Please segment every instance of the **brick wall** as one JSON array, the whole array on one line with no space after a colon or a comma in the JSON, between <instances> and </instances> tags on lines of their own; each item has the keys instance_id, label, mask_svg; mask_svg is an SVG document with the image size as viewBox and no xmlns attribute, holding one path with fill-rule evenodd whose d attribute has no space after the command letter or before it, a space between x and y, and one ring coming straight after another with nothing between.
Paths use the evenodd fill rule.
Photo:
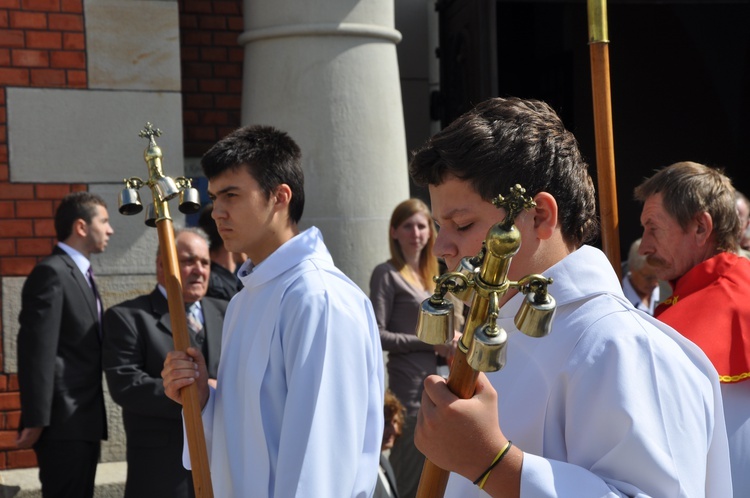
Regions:
<instances>
[{"instance_id":1,"label":"brick wall","mask_svg":"<svg viewBox=\"0 0 750 498\"><path fill-rule=\"evenodd\" d=\"M50 253L55 240L53 221L54 212L60 199L69 192L87 189L87 185L10 183L8 147L6 87L46 87L85 88L87 83L83 7L82 0L0 0L0 277L27 275L40 258ZM2 372L0 376L0 469L36 466L35 454L30 450L15 450L15 438L20 416L20 402L16 375ZM0 362L4 353L0 340Z\"/></svg>"},{"instance_id":2,"label":"brick wall","mask_svg":"<svg viewBox=\"0 0 750 498\"><path fill-rule=\"evenodd\" d=\"M222 1L180 0L181 58L185 157L200 157L216 141L240 125L240 110L242 86L242 66L244 50L236 42L243 29L241 0Z\"/></svg>"},{"instance_id":3,"label":"brick wall","mask_svg":"<svg viewBox=\"0 0 750 498\"><path fill-rule=\"evenodd\" d=\"M9 170L6 87L87 88L85 33L82 0L0 0L0 277L26 276L40 258L50 253L55 242L53 216L58 203L69 192L89 189L83 184L11 183ZM241 0L222 1L180 0L181 51L185 156L198 157L219 138L240 125L243 49L236 44L243 27ZM33 450L15 450L15 440L20 414L17 375L0 372L0 470L36 466ZM3 353L0 339L0 365ZM3 333L0 319L0 338Z\"/></svg>"}]
</instances>

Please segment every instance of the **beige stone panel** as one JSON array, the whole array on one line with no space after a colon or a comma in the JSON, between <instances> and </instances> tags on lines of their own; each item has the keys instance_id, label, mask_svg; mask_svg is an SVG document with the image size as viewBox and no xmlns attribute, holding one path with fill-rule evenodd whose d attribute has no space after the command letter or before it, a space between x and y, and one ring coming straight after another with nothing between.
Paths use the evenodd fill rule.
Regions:
<instances>
[{"instance_id":1,"label":"beige stone panel","mask_svg":"<svg viewBox=\"0 0 750 498\"><path fill-rule=\"evenodd\" d=\"M147 177L147 168L142 156L149 142L138 135L148 121L164 132L156 141L164 154L163 160L165 173L169 175L183 174L183 147L181 97L179 93L97 91L29 88L7 88L10 177L12 182L75 183L105 183L120 182L127 176Z\"/></svg>"},{"instance_id":2,"label":"beige stone panel","mask_svg":"<svg viewBox=\"0 0 750 498\"><path fill-rule=\"evenodd\" d=\"M110 89L176 91L181 90L180 67L179 20L177 1L114 1L88 0L83 3L86 22L86 39L89 88Z\"/></svg>"}]
</instances>

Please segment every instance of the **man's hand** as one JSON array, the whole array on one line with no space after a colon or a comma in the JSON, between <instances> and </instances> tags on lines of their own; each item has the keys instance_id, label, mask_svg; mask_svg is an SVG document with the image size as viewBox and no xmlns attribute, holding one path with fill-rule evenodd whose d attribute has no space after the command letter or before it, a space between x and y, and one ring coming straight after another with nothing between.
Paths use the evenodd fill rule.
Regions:
<instances>
[{"instance_id":1,"label":"man's hand","mask_svg":"<svg viewBox=\"0 0 750 498\"><path fill-rule=\"evenodd\" d=\"M498 422L497 393L484 374L479 373L475 395L467 400L460 399L450 391L445 380L437 375L428 376L424 382L424 387L414 440L417 448L439 467L462 475L473 480L481 474L507 440L502 433Z\"/></svg>"},{"instance_id":2,"label":"man's hand","mask_svg":"<svg viewBox=\"0 0 750 498\"><path fill-rule=\"evenodd\" d=\"M37 442L41 435L44 428L42 427L34 427L30 428L25 428L18 433L16 440L16 444L19 449L27 449L32 447Z\"/></svg>"},{"instance_id":3,"label":"man's hand","mask_svg":"<svg viewBox=\"0 0 750 498\"><path fill-rule=\"evenodd\" d=\"M165 360L161 374L166 396L182 405L181 389L196 382L198 387L198 397L201 409L206 405L209 395L207 367L202 353L197 348L189 347L186 352L174 351L169 352Z\"/></svg>"}]
</instances>

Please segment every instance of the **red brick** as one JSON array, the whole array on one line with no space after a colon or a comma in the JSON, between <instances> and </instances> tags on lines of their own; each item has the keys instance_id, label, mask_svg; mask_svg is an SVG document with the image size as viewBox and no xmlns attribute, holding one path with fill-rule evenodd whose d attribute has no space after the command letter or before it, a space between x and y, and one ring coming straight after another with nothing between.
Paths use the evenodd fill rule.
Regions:
<instances>
[{"instance_id":1,"label":"red brick","mask_svg":"<svg viewBox=\"0 0 750 498\"><path fill-rule=\"evenodd\" d=\"M210 95L200 94L183 94L183 107L194 109L203 109L210 108L214 107L214 102Z\"/></svg>"},{"instance_id":2,"label":"red brick","mask_svg":"<svg viewBox=\"0 0 750 498\"><path fill-rule=\"evenodd\" d=\"M51 253L54 244L51 238L20 238L16 239L17 249L17 256L45 256Z\"/></svg>"},{"instance_id":3,"label":"red brick","mask_svg":"<svg viewBox=\"0 0 750 498\"><path fill-rule=\"evenodd\" d=\"M0 33L0 46L4 47L15 48L20 48L24 47L25 42L24 33L22 30L3 29Z\"/></svg>"},{"instance_id":4,"label":"red brick","mask_svg":"<svg viewBox=\"0 0 750 498\"><path fill-rule=\"evenodd\" d=\"M18 218L40 218L53 217L54 215L52 202L47 200L37 200L33 201L18 201L16 204L16 214Z\"/></svg>"},{"instance_id":5,"label":"red brick","mask_svg":"<svg viewBox=\"0 0 750 498\"><path fill-rule=\"evenodd\" d=\"M213 127L205 126L195 126L186 130L188 140L210 141L214 141L218 139L216 131Z\"/></svg>"},{"instance_id":6,"label":"red brick","mask_svg":"<svg viewBox=\"0 0 750 498\"><path fill-rule=\"evenodd\" d=\"M67 79L68 87L79 88L86 88L87 84L87 74L85 70L67 70Z\"/></svg>"},{"instance_id":7,"label":"red brick","mask_svg":"<svg viewBox=\"0 0 750 498\"><path fill-rule=\"evenodd\" d=\"M203 79L199 81L199 86L200 92L205 93L226 93L226 81L222 79Z\"/></svg>"},{"instance_id":8,"label":"red brick","mask_svg":"<svg viewBox=\"0 0 750 498\"><path fill-rule=\"evenodd\" d=\"M233 17L228 19L228 30L237 32L238 36L244 29L244 21L242 15L237 17Z\"/></svg>"},{"instance_id":9,"label":"red brick","mask_svg":"<svg viewBox=\"0 0 750 498\"><path fill-rule=\"evenodd\" d=\"M226 46L235 47L239 46L238 39L239 33L228 31L226 32L218 33L214 33L213 38L213 45L218 46Z\"/></svg>"},{"instance_id":10,"label":"red brick","mask_svg":"<svg viewBox=\"0 0 750 498\"><path fill-rule=\"evenodd\" d=\"M0 239L0 256L16 256L15 247L15 239Z\"/></svg>"},{"instance_id":11,"label":"red brick","mask_svg":"<svg viewBox=\"0 0 750 498\"><path fill-rule=\"evenodd\" d=\"M0 411L17 410L21 409L20 400L20 393L16 392L0 392Z\"/></svg>"},{"instance_id":12,"label":"red brick","mask_svg":"<svg viewBox=\"0 0 750 498\"><path fill-rule=\"evenodd\" d=\"M233 79L228 81L227 93L231 94L242 95L243 83L242 79Z\"/></svg>"},{"instance_id":13,"label":"red brick","mask_svg":"<svg viewBox=\"0 0 750 498\"><path fill-rule=\"evenodd\" d=\"M66 33L62 33L62 48L69 50L85 50L85 37L83 33L64 32Z\"/></svg>"},{"instance_id":14,"label":"red brick","mask_svg":"<svg viewBox=\"0 0 750 498\"><path fill-rule=\"evenodd\" d=\"M0 66L9 66L11 58L10 57L10 50L8 49L0 49Z\"/></svg>"},{"instance_id":15,"label":"red brick","mask_svg":"<svg viewBox=\"0 0 750 498\"><path fill-rule=\"evenodd\" d=\"M28 86L29 82L29 70L20 68L0 68L0 85L15 86Z\"/></svg>"},{"instance_id":16,"label":"red brick","mask_svg":"<svg viewBox=\"0 0 750 498\"><path fill-rule=\"evenodd\" d=\"M26 47L32 49L58 49L62 48L62 35L60 32L48 31L26 31Z\"/></svg>"},{"instance_id":17,"label":"red brick","mask_svg":"<svg viewBox=\"0 0 750 498\"><path fill-rule=\"evenodd\" d=\"M180 13L179 20L179 24L181 31L186 30L197 28L198 20L197 16Z\"/></svg>"},{"instance_id":18,"label":"red brick","mask_svg":"<svg viewBox=\"0 0 750 498\"><path fill-rule=\"evenodd\" d=\"M208 14L212 13L212 8L211 3L204 0L189 0L182 3L182 11L188 13L197 13Z\"/></svg>"},{"instance_id":19,"label":"red brick","mask_svg":"<svg viewBox=\"0 0 750 498\"><path fill-rule=\"evenodd\" d=\"M71 184L71 192L75 192L86 191L88 190L88 185L86 184Z\"/></svg>"},{"instance_id":20,"label":"red brick","mask_svg":"<svg viewBox=\"0 0 750 498\"><path fill-rule=\"evenodd\" d=\"M25 450L9 451L7 454L8 461L7 462L7 468L11 469L30 468L38 466L35 452L31 449Z\"/></svg>"},{"instance_id":21,"label":"red brick","mask_svg":"<svg viewBox=\"0 0 750 498\"><path fill-rule=\"evenodd\" d=\"M51 52L51 67L55 68L78 69L85 69L86 63L85 53L82 51L58 51L56 52Z\"/></svg>"},{"instance_id":22,"label":"red brick","mask_svg":"<svg viewBox=\"0 0 750 498\"><path fill-rule=\"evenodd\" d=\"M0 185L0 199L33 199L34 189L32 184L22 184L4 183Z\"/></svg>"},{"instance_id":23,"label":"red brick","mask_svg":"<svg viewBox=\"0 0 750 498\"><path fill-rule=\"evenodd\" d=\"M197 112L193 110L183 110L182 120L183 124L188 126L193 125L199 124L199 117Z\"/></svg>"},{"instance_id":24,"label":"red brick","mask_svg":"<svg viewBox=\"0 0 750 498\"><path fill-rule=\"evenodd\" d=\"M0 392L8 391L7 390L7 386L8 382L7 379L8 379L7 375L2 374L1 376L0 374Z\"/></svg>"},{"instance_id":25,"label":"red brick","mask_svg":"<svg viewBox=\"0 0 750 498\"><path fill-rule=\"evenodd\" d=\"M182 79L181 84L183 94L188 93L197 93L198 85L198 81L195 79Z\"/></svg>"},{"instance_id":26,"label":"red brick","mask_svg":"<svg viewBox=\"0 0 750 498\"><path fill-rule=\"evenodd\" d=\"M49 52L40 50L28 50L14 49L11 53L12 61L14 66L29 67L49 67L50 60L49 56Z\"/></svg>"},{"instance_id":27,"label":"red brick","mask_svg":"<svg viewBox=\"0 0 750 498\"><path fill-rule=\"evenodd\" d=\"M47 16L45 13L20 11L10 11L10 25L12 28L45 29L48 27L47 20Z\"/></svg>"},{"instance_id":28,"label":"red brick","mask_svg":"<svg viewBox=\"0 0 750 498\"><path fill-rule=\"evenodd\" d=\"M20 7L20 0L0 0L0 8L19 9Z\"/></svg>"},{"instance_id":29,"label":"red brick","mask_svg":"<svg viewBox=\"0 0 750 498\"><path fill-rule=\"evenodd\" d=\"M16 443L17 431L11 431L5 430L0 432L0 450L17 449Z\"/></svg>"},{"instance_id":30,"label":"red brick","mask_svg":"<svg viewBox=\"0 0 750 498\"><path fill-rule=\"evenodd\" d=\"M211 32L201 31L186 31L182 36L182 44L188 46L192 45L199 46L210 45L212 40Z\"/></svg>"},{"instance_id":31,"label":"red brick","mask_svg":"<svg viewBox=\"0 0 750 498\"><path fill-rule=\"evenodd\" d=\"M70 191L70 186L67 184L36 184L35 186L36 199L54 199L59 200L66 196Z\"/></svg>"},{"instance_id":32,"label":"red brick","mask_svg":"<svg viewBox=\"0 0 750 498\"><path fill-rule=\"evenodd\" d=\"M190 78L194 77L197 78L203 78L212 76L213 64L206 62L185 62L182 66L182 73L183 77Z\"/></svg>"},{"instance_id":33,"label":"red brick","mask_svg":"<svg viewBox=\"0 0 750 498\"><path fill-rule=\"evenodd\" d=\"M241 105L241 95L220 95L216 96L215 103L215 107L221 109L240 109Z\"/></svg>"},{"instance_id":34,"label":"red brick","mask_svg":"<svg viewBox=\"0 0 750 498\"><path fill-rule=\"evenodd\" d=\"M0 218L11 218L15 217L15 206L13 201L0 201Z\"/></svg>"},{"instance_id":35,"label":"red brick","mask_svg":"<svg viewBox=\"0 0 750 498\"><path fill-rule=\"evenodd\" d=\"M181 61L200 61L200 53L199 48L182 45L181 48Z\"/></svg>"},{"instance_id":36,"label":"red brick","mask_svg":"<svg viewBox=\"0 0 750 498\"><path fill-rule=\"evenodd\" d=\"M53 12L56 12L60 10L60 0L24 0L23 5L25 10Z\"/></svg>"},{"instance_id":37,"label":"red brick","mask_svg":"<svg viewBox=\"0 0 750 498\"><path fill-rule=\"evenodd\" d=\"M9 179L9 169L7 163L7 147L0 147L0 156L4 156L4 160L0 158L0 160L6 164L0 164L0 182L7 182ZM0 190L3 188L1 183L0 185Z\"/></svg>"},{"instance_id":38,"label":"red brick","mask_svg":"<svg viewBox=\"0 0 750 498\"><path fill-rule=\"evenodd\" d=\"M26 276L31 272L37 261L37 259L33 257L7 257L0 260L0 275L7 276Z\"/></svg>"},{"instance_id":39,"label":"red brick","mask_svg":"<svg viewBox=\"0 0 750 498\"><path fill-rule=\"evenodd\" d=\"M49 27L51 30L72 31L77 31L82 32L84 29L83 16L75 14L49 14Z\"/></svg>"},{"instance_id":40,"label":"red brick","mask_svg":"<svg viewBox=\"0 0 750 498\"><path fill-rule=\"evenodd\" d=\"M242 78L242 65L235 63L229 63L225 64L214 64L214 74L216 77L233 78Z\"/></svg>"},{"instance_id":41,"label":"red brick","mask_svg":"<svg viewBox=\"0 0 750 498\"><path fill-rule=\"evenodd\" d=\"M5 10L1 10L0 13L0 28L6 29L9 27L9 23L8 12Z\"/></svg>"},{"instance_id":42,"label":"red brick","mask_svg":"<svg viewBox=\"0 0 750 498\"><path fill-rule=\"evenodd\" d=\"M199 29L204 30L225 30L227 26L226 19L224 16L200 16L199 19Z\"/></svg>"},{"instance_id":43,"label":"red brick","mask_svg":"<svg viewBox=\"0 0 750 498\"><path fill-rule=\"evenodd\" d=\"M202 124L207 125L228 125L228 116L227 112L217 111L208 111L203 114Z\"/></svg>"},{"instance_id":44,"label":"red brick","mask_svg":"<svg viewBox=\"0 0 750 498\"><path fill-rule=\"evenodd\" d=\"M213 11L218 14L241 15L242 9L242 1L212 1Z\"/></svg>"},{"instance_id":45,"label":"red brick","mask_svg":"<svg viewBox=\"0 0 750 498\"><path fill-rule=\"evenodd\" d=\"M53 219L46 219L42 220L33 220L33 232L34 236L39 237L52 237L56 236Z\"/></svg>"},{"instance_id":46,"label":"red brick","mask_svg":"<svg viewBox=\"0 0 750 498\"><path fill-rule=\"evenodd\" d=\"M244 59L244 48L240 47L229 47L228 50L229 55L228 62L243 63Z\"/></svg>"},{"instance_id":47,"label":"red brick","mask_svg":"<svg viewBox=\"0 0 750 498\"><path fill-rule=\"evenodd\" d=\"M31 86L55 86L57 87L64 86L66 79L66 75L64 70L56 69L30 69Z\"/></svg>"},{"instance_id":48,"label":"red brick","mask_svg":"<svg viewBox=\"0 0 750 498\"><path fill-rule=\"evenodd\" d=\"M63 12L76 13L83 13L83 0L61 0L61 9Z\"/></svg>"},{"instance_id":49,"label":"red brick","mask_svg":"<svg viewBox=\"0 0 750 498\"><path fill-rule=\"evenodd\" d=\"M11 391L18 391L19 389L18 380L18 376L14 373L15 374L10 374L8 377L8 390Z\"/></svg>"},{"instance_id":50,"label":"red brick","mask_svg":"<svg viewBox=\"0 0 750 498\"><path fill-rule=\"evenodd\" d=\"M201 59L205 61L220 62L226 62L228 59L228 53L226 49L222 48L205 47L201 49Z\"/></svg>"},{"instance_id":51,"label":"red brick","mask_svg":"<svg viewBox=\"0 0 750 498\"><path fill-rule=\"evenodd\" d=\"M28 237L33 235L33 227L31 221L27 220L19 220L15 219L9 220L0 220L0 233L2 233L4 237Z\"/></svg>"},{"instance_id":52,"label":"red brick","mask_svg":"<svg viewBox=\"0 0 750 498\"><path fill-rule=\"evenodd\" d=\"M6 417L5 426L6 429L18 429L20 425L20 419L21 411L11 411L6 413Z\"/></svg>"}]
</instances>

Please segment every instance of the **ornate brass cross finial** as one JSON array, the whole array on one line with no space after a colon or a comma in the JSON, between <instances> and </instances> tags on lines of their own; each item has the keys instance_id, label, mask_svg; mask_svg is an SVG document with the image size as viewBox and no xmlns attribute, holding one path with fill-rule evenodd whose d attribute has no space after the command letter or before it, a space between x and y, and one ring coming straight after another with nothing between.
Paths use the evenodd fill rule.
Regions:
<instances>
[{"instance_id":1,"label":"ornate brass cross finial","mask_svg":"<svg viewBox=\"0 0 750 498\"><path fill-rule=\"evenodd\" d=\"M535 202L532 198L524 196L526 189L517 184L510 188L510 194L506 197L499 195L491 201L498 208L505 208L507 214L502 224L505 229L509 228L513 224L516 217L523 209L530 209L536 206Z\"/></svg>"},{"instance_id":2,"label":"ornate brass cross finial","mask_svg":"<svg viewBox=\"0 0 750 498\"><path fill-rule=\"evenodd\" d=\"M145 128L139 132L139 137L143 138L147 137L151 143L155 143L154 137L159 137L162 133L160 129L153 127L152 123L147 122Z\"/></svg>"}]
</instances>

